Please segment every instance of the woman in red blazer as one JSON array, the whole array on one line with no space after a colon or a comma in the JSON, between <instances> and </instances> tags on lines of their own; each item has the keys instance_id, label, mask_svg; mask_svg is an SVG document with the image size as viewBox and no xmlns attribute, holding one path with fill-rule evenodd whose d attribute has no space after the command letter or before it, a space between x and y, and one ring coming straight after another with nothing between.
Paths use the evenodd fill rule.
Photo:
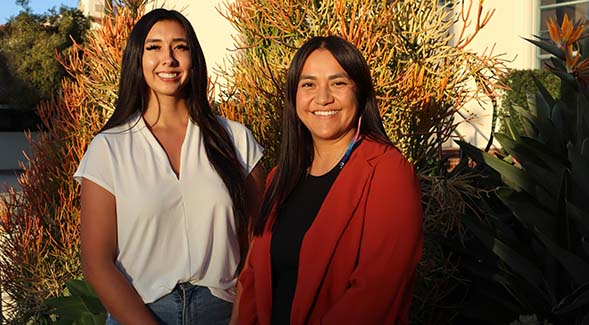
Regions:
<instances>
[{"instance_id":1,"label":"woman in red blazer","mask_svg":"<svg viewBox=\"0 0 589 325\"><path fill-rule=\"evenodd\" d=\"M423 235L419 184L413 169L386 136L379 114L369 69L361 53L350 43L338 37L313 37L296 52L287 75L286 107L284 111L281 150L277 166L270 174L260 217L254 224L255 236L246 265L239 278L239 303L234 319L243 324L407 324L416 267L422 253Z\"/></svg>"}]
</instances>

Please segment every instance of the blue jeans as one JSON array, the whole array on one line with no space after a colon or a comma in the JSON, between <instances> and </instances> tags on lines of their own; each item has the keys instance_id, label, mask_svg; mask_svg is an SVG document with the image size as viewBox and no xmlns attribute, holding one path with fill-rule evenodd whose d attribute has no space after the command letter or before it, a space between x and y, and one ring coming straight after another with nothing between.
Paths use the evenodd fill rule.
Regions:
<instances>
[{"instance_id":1,"label":"blue jeans","mask_svg":"<svg viewBox=\"0 0 589 325\"><path fill-rule=\"evenodd\" d=\"M171 325L205 325L228 324L231 318L232 308L233 304L212 295L210 291L207 287L198 286L187 283L181 283L176 286L172 292L153 302L146 305L156 317L160 324ZM118 325L119 323L109 314L105 324L108 325Z\"/></svg>"}]
</instances>

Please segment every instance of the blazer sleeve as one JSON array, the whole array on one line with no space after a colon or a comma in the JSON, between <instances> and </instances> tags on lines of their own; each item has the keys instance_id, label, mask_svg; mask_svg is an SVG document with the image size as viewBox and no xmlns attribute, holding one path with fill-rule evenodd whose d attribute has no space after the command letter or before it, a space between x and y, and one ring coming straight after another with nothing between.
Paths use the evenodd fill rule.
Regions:
<instances>
[{"instance_id":1,"label":"blazer sleeve","mask_svg":"<svg viewBox=\"0 0 589 325\"><path fill-rule=\"evenodd\" d=\"M255 269L252 260L252 255L255 254L256 246L256 241L260 238L255 236L250 246L250 251L247 257L245 265L239 276L238 280L241 285L241 291L238 310L238 324L242 325L259 324L257 302L256 302L255 279ZM268 188L270 183L276 172L276 167L274 167L267 176L266 183L266 191Z\"/></svg>"},{"instance_id":2,"label":"blazer sleeve","mask_svg":"<svg viewBox=\"0 0 589 325\"><path fill-rule=\"evenodd\" d=\"M241 290L238 309L238 324L243 325L258 324L257 312L256 297L254 282L254 271L249 254L245 265L239 276L238 280L241 285ZM250 246L250 250L254 250L255 238Z\"/></svg>"},{"instance_id":3,"label":"blazer sleeve","mask_svg":"<svg viewBox=\"0 0 589 325\"><path fill-rule=\"evenodd\" d=\"M357 267L349 280L349 288L343 295L322 317L320 323L325 324L404 324L408 323L409 306L411 301L416 267L422 254L423 238L421 199L419 185L412 166L395 150L376 165L368 193Z\"/></svg>"}]
</instances>

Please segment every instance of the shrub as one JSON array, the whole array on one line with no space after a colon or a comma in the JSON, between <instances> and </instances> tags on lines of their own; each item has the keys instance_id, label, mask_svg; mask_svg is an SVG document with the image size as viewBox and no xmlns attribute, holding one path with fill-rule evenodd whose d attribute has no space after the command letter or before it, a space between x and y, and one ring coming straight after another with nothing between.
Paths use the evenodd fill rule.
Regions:
<instances>
[{"instance_id":1,"label":"shrub","mask_svg":"<svg viewBox=\"0 0 589 325\"><path fill-rule=\"evenodd\" d=\"M463 248L465 255L471 262L470 273L479 290L473 299L477 308L469 308L473 323L482 322L485 317L472 311L488 310L497 316L508 315L513 321L522 315L532 315L541 322L560 324L589 324L589 208L589 59L582 59L577 42L587 37L585 22L572 23L566 15L560 27L550 17L547 24L552 40L529 40L551 54L549 68L560 80L560 96L555 99L541 82L534 78L537 89L532 113L521 109L518 114L529 126L524 131L495 135L509 156L504 159L493 157L465 143L461 143L462 149L480 166L489 168L501 177L502 183L494 193L508 210L501 213L489 209L487 223L474 218L463 219L476 239Z\"/></svg>"},{"instance_id":2,"label":"shrub","mask_svg":"<svg viewBox=\"0 0 589 325\"><path fill-rule=\"evenodd\" d=\"M473 29L467 30L475 21L471 16L472 6L459 8L460 1L447 1L441 6L437 0L415 1L374 1L366 0L351 2L333 0L323 1L292 1L287 4L278 0L240 1L226 5L224 15L239 32L235 54L228 59L228 67L219 69L221 80L228 80L227 84L217 86L221 93L219 107L222 114L244 123L251 128L267 149L267 165L273 165L279 137L279 113L283 103L282 96L286 70L293 54L303 42L313 36L334 34L343 37L357 46L364 55L371 69L380 104L380 110L388 133L409 160L418 164L441 153L441 146L451 135L457 125L453 119L456 112L466 113L465 104L471 99L482 102L496 101L496 91L503 86L500 80L506 72L505 61L491 53L476 54L465 49L490 19L492 12L482 16L482 0L479 4L479 16ZM453 33L457 21L466 22L458 37ZM455 45L449 45L453 36Z\"/></svg>"},{"instance_id":3,"label":"shrub","mask_svg":"<svg viewBox=\"0 0 589 325\"><path fill-rule=\"evenodd\" d=\"M353 43L363 53L371 69L382 115L387 133L405 155L418 168L422 181L426 236L424 258L419 269L419 281L416 289L412 323L427 322L439 324L449 320L448 309L440 307L455 285L456 261L451 259L439 244L454 233L462 215L468 212L470 208L464 197L455 194L478 195L469 175L456 175L452 178L445 174L442 146L456 128L455 113L469 114L464 105L470 101L497 103L497 90L503 87L501 81L506 71L503 59L488 52L477 55L466 48L491 17L492 12L483 12L481 2L470 1L468 6L464 1L445 1L442 6L438 0L412 1L374 1L370 0L348 1L329 0L319 1L299 1L261 0L256 1L237 1L224 6L223 14L231 22L238 32L235 51L219 74L226 84L216 84L221 96L217 105L222 114L247 125L266 149L264 158L267 167L274 166L280 139L280 112L284 104L285 73L294 53L309 37L323 35L338 35ZM456 22L463 22L464 27L455 35Z\"/></svg>"},{"instance_id":4,"label":"shrub","mask_svg":"<svg viewBox=\"0 0 589 325\"><path fill-rule=\"evenodd\" d=\"M81 277L79 254L79 186L73 181L72 176L91 139L102 126L112 111L117 87L121 58L128 34L135 23L138 11L129 10L118 1L114 4L119 7L112 16L106 16L100 29L92 30L83 46L77 44L64 56L59 56L59 60L71 77L62 81L60 93L50 100L39 104L38 111L45 131L40 134L38 140L30 140L33 154L22 167L24 172L18 180L23 192L11 189L6 197L2 199L5 209L0 212L0 225L4 232L5 238L1 247L0 272L3 292L9 297L4 303L7 307L3 312L9 323L22 324L31 319L39 321L48 316L49 309L44 302L47 298L63 295L65 281Z\"/></svg>"},{"instance_id":5,"label":"shrub","mask_svg":"<svg viewBox=\"0 0 589 325\"><path fill-rule=\"evenodd\" d=\"M504 82L509 88L504 91L501 98L501 106L498 113L500 125L499 130L502 133L509 133L508 124L508 120L516 130L520 132L524 132L524 123L521 118L521 114L517 113L517 108L531 111L529 102L534 99L534 95L536 91L536 86L534 82L534 78L541 82L553 97L558 96L559 92L560 82L559 78L548 70L544 69L539 69L535 70L511 70L507 76Z\"/></svg>"}]
</instances>

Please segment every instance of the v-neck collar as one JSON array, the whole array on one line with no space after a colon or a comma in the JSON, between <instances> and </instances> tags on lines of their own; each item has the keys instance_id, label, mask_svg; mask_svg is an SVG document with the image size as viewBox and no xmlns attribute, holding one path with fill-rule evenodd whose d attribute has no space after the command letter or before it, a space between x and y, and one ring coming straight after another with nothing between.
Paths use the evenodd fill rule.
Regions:
<instances>
[{"instance_id":1,"label":"v-neck collar","mask_svg":"<svg viewBox=\"0 0 589 325\"><path fill-rule=\"evenodd\" d=\"M138 118L137 124L140 128L141 133L145 136L147 140L160 157L165 162L167 173L169 173L179 182L184 178L182 177L185 163L184 159L185 151L186 153L185 146L187 145L189 134L192 130L192 121L188 119L183 141L181 148L179 166L177 175L175 172L167 153L161 144L157 139L151 130L148 126L142 114L137 114L136 120Z\"/></svg>"}]
</instances>

